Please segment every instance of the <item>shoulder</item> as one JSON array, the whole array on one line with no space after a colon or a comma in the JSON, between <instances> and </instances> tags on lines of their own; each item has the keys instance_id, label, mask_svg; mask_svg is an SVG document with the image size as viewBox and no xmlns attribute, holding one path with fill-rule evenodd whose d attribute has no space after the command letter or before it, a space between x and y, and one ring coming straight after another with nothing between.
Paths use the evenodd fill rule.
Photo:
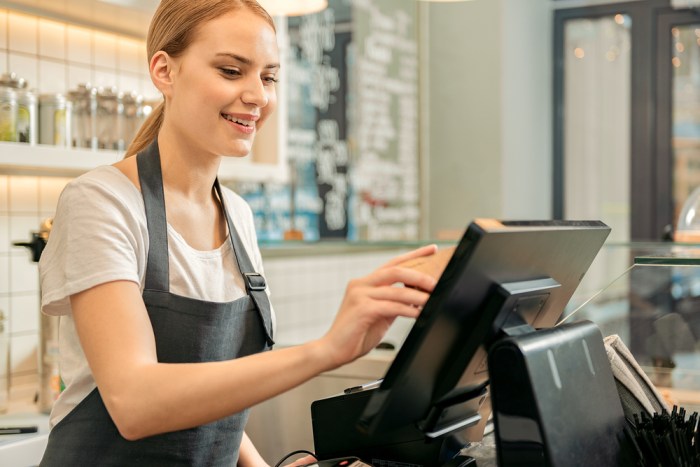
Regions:
<instances>
[{"instance_id":1,"label":"shoulder","mask_svg":"<svg viewBox=\"0 0 700 467\"><path fill-rule=\"evenodd\" d=\"M139 217L137 213L144 213L143 201L140 193L127 177L113 166L101 166L78 177L67 184L60 196L56 212L56 216L68 215L72 218L87 215L97 215L101 213L113 215L119 213L123 216L134 217Z\"/></svg>"},{"instance_id":2,"label":"shoulder","mask_svg":"<svg viewBox=\"0 0 700 467\"><path fill-rule=\"evenodd\" d=\"M103 166L81 175L67 184L60 196L54 218L51 235L51 241L56 237L69 241L79 238L83 241L89 238L126 237L132 246L142 243L146 226L145 211L141 194L125 175L113 166Z\"/></svg>"},{"instance_id":3,"label":"shoulder","mask_svg":"<svg viewBox=\"0 0 700 467\"><path fill-rule=\"evenodd\" d=\"M101 166L86 173L79 176L67 184L63 194L71 195L83 192L92 192L96 194L101 193L118 197L131 202L137 201L141 199L140 193L130 180L118 169L113 166Z\"/></svg>"}]
</instances>

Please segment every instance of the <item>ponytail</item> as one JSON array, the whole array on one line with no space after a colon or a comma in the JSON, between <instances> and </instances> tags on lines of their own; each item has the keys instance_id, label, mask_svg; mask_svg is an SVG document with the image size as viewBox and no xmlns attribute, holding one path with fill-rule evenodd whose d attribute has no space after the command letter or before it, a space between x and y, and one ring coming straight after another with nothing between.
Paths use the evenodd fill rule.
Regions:
<instances>
[{"instance_id":1,"label":"ponytail","mask_svg":"<svg viewBox=\"0 0 700 467\"><path fill-rule=\"evenodd\" d=\"M164 119L164 102L160 102L152 111L142 125L126 151L125 158L136 155L147 147L157 138Z\"/></svg>"}]
</instances>

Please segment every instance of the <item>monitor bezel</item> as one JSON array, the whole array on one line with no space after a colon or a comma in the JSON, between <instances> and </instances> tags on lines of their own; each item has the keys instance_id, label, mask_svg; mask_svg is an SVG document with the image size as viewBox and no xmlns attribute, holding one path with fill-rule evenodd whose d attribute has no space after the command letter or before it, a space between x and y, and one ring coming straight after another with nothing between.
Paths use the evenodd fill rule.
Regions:
<instances>
[{"instance_id":1,"label":"monitor bezel","mask_svg":"<svg viewBox=\"0 0 700 467\"><path fill-rule=\"evenodd\" d=\"M407 424L415 424L434 431L435 408L455 400L481 398L489 380L486 362L488 344L498 330L499 310L492 310L483 321L478 321L488 301L492 299L497 288L510 283L551 279L560 285L549 291L541 312L525 319L534 328L546 328L554 325L609 234L610 228L601 221L504 221L492 219L477 219L469 225L446 266L421 314L417 319L389 368L379 388L374 389L358 422L358 428L368 434L392 430ZM474 404L473 400L465 405L465 419L474 414ZM431 353L437 354L440 361L431 362Z\"/></svg>"}]
</instances>

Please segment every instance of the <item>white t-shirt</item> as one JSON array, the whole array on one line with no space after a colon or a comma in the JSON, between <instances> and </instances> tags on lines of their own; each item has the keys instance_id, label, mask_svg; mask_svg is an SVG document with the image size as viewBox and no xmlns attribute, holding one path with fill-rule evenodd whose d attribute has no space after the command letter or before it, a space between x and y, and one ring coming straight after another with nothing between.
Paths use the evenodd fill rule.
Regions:
<instances>
[{"instance_id":1,"label":"white t-shirt","mask_svg":"<svg viewBox=\"0 0 700 467\"><path fill-rule=\"evenodd\" d=\"M141 193L120 170L112 166L103 166L84 174L69 183L60 196L49 240L42 254L39 265L42 299L42 310L45 314L60 316L59 333L60 373L66 387L54 405L50 419L51 426L55 425L94 389L96 385L79 341L72 315L70 296L100 284L118 280L126 280L138 283L143 292L149 242L144 204ZM216 302L233 301L245 295L245 284L237 265L229 238L218 248L210 251L195 250L168 224L170 292L187 297ZM226 207L256 271L264 273L250 208L244 200L229 189L222 187ZM274 311L272 315L273 329L275 325Z\"/></svg>"}]
</instances>

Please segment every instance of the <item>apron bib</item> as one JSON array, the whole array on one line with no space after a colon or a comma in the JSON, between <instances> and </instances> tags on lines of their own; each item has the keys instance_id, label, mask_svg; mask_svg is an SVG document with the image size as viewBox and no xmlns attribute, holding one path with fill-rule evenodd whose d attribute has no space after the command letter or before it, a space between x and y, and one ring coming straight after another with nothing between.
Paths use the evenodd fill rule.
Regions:
<instances>
[{"instance_id":1,"label":"apron bib","mask_svg":"<svg viewBox=\"0 0 700 467\"><path fill-rule=\"evenodd\" d=\"M224 211L237 264L246 281L248 295L229 303L211 302L179 296L169 292L167 226L158 146L156 141L136 156L148 227L149 247L143 298L154 331L158 361L164 363L189 363L228 360L260 352L272 347L271 311L263 277L256 273L226 209L218 180L215 187ZM247 410L202 426L153 436L135 441L128 441L121 436L108 413L97 387L51 430L47 447L40 465L44 467L61 466L236 466L238 451L248 415Z\"/></svg>"}]
</instances>

